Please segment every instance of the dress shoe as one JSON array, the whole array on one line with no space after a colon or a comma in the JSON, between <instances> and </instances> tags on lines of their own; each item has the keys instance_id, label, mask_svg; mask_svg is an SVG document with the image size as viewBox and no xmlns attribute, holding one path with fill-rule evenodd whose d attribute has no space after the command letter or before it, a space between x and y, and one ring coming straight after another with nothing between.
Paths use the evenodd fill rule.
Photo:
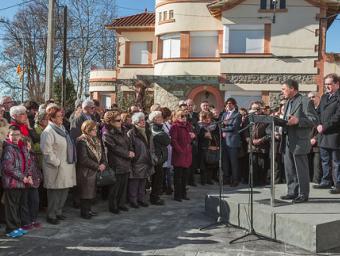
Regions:
<instances>
[{"instance_id":1,"label":"dress shoe","mask_svg":"<svg viewBox=\"0 0 340 256\"><path fill-rule=\"evenodd\" d=\"M210 185L214 185L214 182L210 181L208 181L207 184Z\"/></svg>"},{"instance_id":2,"label":"dress shoe","mask_svg":"<svg viewBox=\"0 0 340 256\"><path fill-rule=\"evenodd\" d=\"M125 206L121 206L120 208L119 206L119 210L126 211L130 210Z\"/></svg>"},{"instance_id":3,"label":"dress shoe","mask_svg":"<svg viewBox=\"0 0 340 256\"><path fill-rule=\"evenodd\" d=\"M130 203L130 207L133 208L137 208L135 209L139 208L139 205L135 203Z\"/></svg>"},{"instance_id":4,"label":"dress shoe","mask_svg":"<svg viewBox=\"0 0 340 256\"><path fill-rule=\"evenodd\" d=\"M65 220L66 218L66 216L62 215L58 215L55 217L59 220Z\"/></svg>"},{"instance_id":5,"label":"dress shoe","mask_svg":"<svg viewBox=\"0 0 340 256\"><path fill-rule=\"evenodd\" d=\"M148 207L149 206L146 202L140 201L138 201L138 204L143 207Z\"/></svg>"},{"instance_id":6,"label":"dress shoe","mask_svg":"<svg viewBox=\"0 0 340 256\"><path fill-rule=\"evenodd\" d=\"M192 182L188 184L190 186L197 187L197 184L193 182Z\"/></svg>"},{"instance_id":7,"label":"dress shoe","mask_svg":"<svg viewBox=\"0 0 340 256\"><path fill-rule=\"evenodd\" d=\"M50 224L54 225L58 225L60 223L58 219L52 218L47 218L46 221Z\"/></svg>"},{"instance_id":8,"label":"dress shoe","mask_svg":"<svg viewBox=\"0 0 340 256\"><path fill-rule=\"evenodd\" d=\"M296 196L298 195L292 195L286 194L288 195L280 196L280 199L285 200L292 200L298 197Z\"/></svg>"},{"instance_id":9,"label":"dress shoe","mask_svg":"<svg viewBox=\"0 0 340 256\"><path fill-rule=\"evenodd\" d=\"M97 212L90 210L89 213L90 216L96 216L99 214Z\"/></svg>"},{"instance_id":10,"label":"dress shoe","mask_svg":"<svg viewBox=\"0 0 340 256\"><path fill-rule=\"evenodd\" d=\"M182 199L178 198L174 198L175 201L182 202Z\"/></svg>"},{"instance_id":11,"label":"dress shoe","mask_svg":"<svg viewBox=\"0 0 340 256\"><path fill-rule=\"evenodd\" d=\"M331 187L331 186L327 184L321 184L323 183L314 185L313 184L313 188L316 189L330 189Z\"/></svg>"},{"instance_id":12,"label":"dress shoe","mask_svg":"<svg viewBox=\"0 0 340 256\"><path fill-rule=\"evenodd\" d=\"M329 190L329 193L332 194L340 194L340 188L331 188L333 189Z\"/></svg>"},{"instance_id":13,"label":"dress shoe","mask_svg":"<svg viewBox=\"0 0 340 256\"><path fill-rule=\"evenodd\" d=\"M83 214L79 215L81 216L81 218L89 220L87 219L91 219L92 216L88 213L89 214Z\"/></svg>"},{"instance_id":14,"label":"dress shoe","mask_svg":"<svg viewBox=\"0 0 340 256\"><path fill-rule=\"evenodd\" d=\"M153 201L155 200L150 200L150 203L154 205L164 205L164 200L160 199L157 200Z\"/></svg>"},{"instance_id":15,"label":"dress shoe","mask_svg":"<svg viewBox=\"0 0 340 256\"><path fill-rule=\"evenodd\" d=\"M120 213L119 209L111 209L110 212L114 214L119 214Z\"/></svg>"},{"instance_id":16,"label":"dress shoe","mask_svg":"<svg viewBox=\"0 0 340 256\"><path fill-rule=\"evenodd\" d=\"M189 198L185 196L185 197L182 198L182 200L190 200L190 198Z\"/></svg>"},{"instance_id":17,"label":"dress shoe","mask_svg":"<svg viewBox=\"0 0 340 256\"><path fill-rule=\"evenodd\" d=\"M230 185L230 187L236 187L240 184L237 182L232 182Z\"/></svg>"},{"instance_id":18,"label":"dress shoe","mask_svg":"<svg viewBox=\"0 0 340 256\"><path fill-rule=\"evenodd\" d=\"M299 196L292 200L292 203L303 203L308 201L308 197L303 195L299 195Z\"/></svg>"}]
</instances>

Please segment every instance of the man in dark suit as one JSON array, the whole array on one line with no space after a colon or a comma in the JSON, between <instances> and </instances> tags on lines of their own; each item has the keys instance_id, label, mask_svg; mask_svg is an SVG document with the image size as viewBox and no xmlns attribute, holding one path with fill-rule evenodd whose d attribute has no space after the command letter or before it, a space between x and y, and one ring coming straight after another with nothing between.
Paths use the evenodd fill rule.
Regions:
<instances>
[{"instance_id":1,"label":"man in dark suit","mask_svg":"<svg viewBox=\"0 0 340 256\"><path fill-rule=\"evenodd\" d=\"M307 154L309 153L311 148L310 137L311 131L314 125L318 124L318 117L312 101L299 93L298 82L289 78L282 86L282 93L288 101L286 102L285 107L284 119L287 120L287 125L284 129L283 140L282 146L283 146L285 170L286 174L286 180L288 188L288 192L286 196L281 196L281 199L288 200L292 199L294 203L300 203L308 201L309 193L309 167Z\"/></svg>"},{"instance_id":2,"label":"man in dark suit","mask_svg":"<svg viewBox=\"0 0 340 256\"><path fill-rule=\"evenodd\" d=\"M334 176L334 188L330 190L330 193L335 194L340 194L340 102L339 77L335 74L329 74L324 78L324 82L326 89L326 93L321 98L318 112L320 119L320 124L316 127L319 134L319 144L323 175L320 184L313 187L317 188L330 188L332 183L332 173Z\"/></svg>"},{"instance_id":3,"label":"man in dark suit","mask_svg":"<svg viewBox=\"0 0 340 256\"><path fill-rule=\"evenodd\" d=\"M85 120L91 120L95 121L93 115L95 111L95 106L93 101L91 100L84 100L82 103L82 110L81 114L73 119L72 119L70 127L70 135L73 140L76 141L77 138L82 134L81 130L81 126Z\"/></svg>"},{"instance_id":4,"label":"man in dark suit","mask_svg":"<svg viewBox=\"0 0 340 256\"><path fill-rule=\"evenodd\" d=\"M222 128L222 134L223 138L222 145L222 167L224 175L224 183L228 183L231 177L231 181L230 185L233 187L238 186L239 180L239 173L238 156L239 150L241 146L241 138L239 132L242 118L239 112L238 112L236 100L233 98L228 98L225 104L226 111L222 117L224 128Z\"/></svg>"}]
</instances>

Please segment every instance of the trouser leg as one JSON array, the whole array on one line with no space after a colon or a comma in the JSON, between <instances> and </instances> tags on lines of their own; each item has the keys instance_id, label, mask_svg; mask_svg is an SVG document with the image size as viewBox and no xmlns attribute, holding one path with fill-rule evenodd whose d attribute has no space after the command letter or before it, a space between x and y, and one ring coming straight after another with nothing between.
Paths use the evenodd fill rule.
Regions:
<instances>
[{"instance_id":1,"label":"trouser leg","mask_svg":"<svg viewBox=\"0 0 340 256\"><path fill-rule=\"evenodd\" d=\"M21 226L20 209L20 203L22 202L23 198L23 189L5 189L4 192L5 213L6 231L8 233L19 228Z\"/></svg>"},{"instance_id":2,"label":"trouser leg","mask_svg":"<svg viewBox=\"0 0 340 256\"><path fill-rule=\"evenodd\" d=\"M128 184L128 192L129 202L132 203L136 204L137 202L138 186L138 179L129 179Z\"/></svg>"}]
</instances>

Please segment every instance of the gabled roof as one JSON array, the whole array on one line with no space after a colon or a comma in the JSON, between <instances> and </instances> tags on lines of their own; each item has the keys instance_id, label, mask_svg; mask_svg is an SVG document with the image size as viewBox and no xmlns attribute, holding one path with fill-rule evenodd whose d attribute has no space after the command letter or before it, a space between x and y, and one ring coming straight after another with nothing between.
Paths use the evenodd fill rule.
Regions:
<instances>
[{"instance_id":1,"label":"gabled roof","mask_svg":"<svg viewBox=\"0 0 340 256\"><path fill-rule=\"evenodd\" d=\"M144 28L154 28L155 24L155 13L151 13L145 12L138 14L114 19L112 23L105 26L105 27L110 29L131 28L141 27Z\"/></svg>"}]
</instances>

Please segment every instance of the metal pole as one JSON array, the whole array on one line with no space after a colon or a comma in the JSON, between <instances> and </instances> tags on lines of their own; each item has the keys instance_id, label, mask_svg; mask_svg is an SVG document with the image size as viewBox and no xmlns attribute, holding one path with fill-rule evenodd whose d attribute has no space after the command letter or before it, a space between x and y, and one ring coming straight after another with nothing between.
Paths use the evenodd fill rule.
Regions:
<instances>
[{"instance_id":1,"label":"metal pole","mask_svg":"<svg viewBox=\"0 0 340 256\"><path fill-rule=\"evenodd\" d=\"M22 70L23 74L22 72L21 94L21 103L25 102L24 101L24 91L25 75L25 42L24 38L22 38L22 42L23 46L22 51Z\"/></svg>"},{"instance_id":2,"label":"metal pole","mask_svg":"<svg viewBox=\"0 0 340 256\"><path fill-rule=\"evenodd\" d=\"M53 66L54 42L55 38L54 33L54 27L55 21L54 17L55 7L55 0L49 0L48 19L48 30L47 49L46 70L45 92L45 99L46 101L50 99L51 99L52 95L53 79Z\"/></svg>"},{"instance_id":3,"label":"metal pole","mask_svg":"<svg viewBox=\"0 0 340 256\"><path fill-rule=\"evenodd\" d=\"M271 206L274 207L275 207L275 154L276 156L275 149L275 121L273 117L272 123L271 140Z\"/></svg>"},{"instance_id":4,"label":"metal pole","mask_svg":"<svg viewBox=\"0 0 340 256\"><path fill-rule=\"evenodd\" d=\"M65 104L66 96L66 73L67 55L67 6L64 6L64 22L63 41L63 61L62 72L61 91L61 104L64 108Z\"/></svg>"}]
</instances>

